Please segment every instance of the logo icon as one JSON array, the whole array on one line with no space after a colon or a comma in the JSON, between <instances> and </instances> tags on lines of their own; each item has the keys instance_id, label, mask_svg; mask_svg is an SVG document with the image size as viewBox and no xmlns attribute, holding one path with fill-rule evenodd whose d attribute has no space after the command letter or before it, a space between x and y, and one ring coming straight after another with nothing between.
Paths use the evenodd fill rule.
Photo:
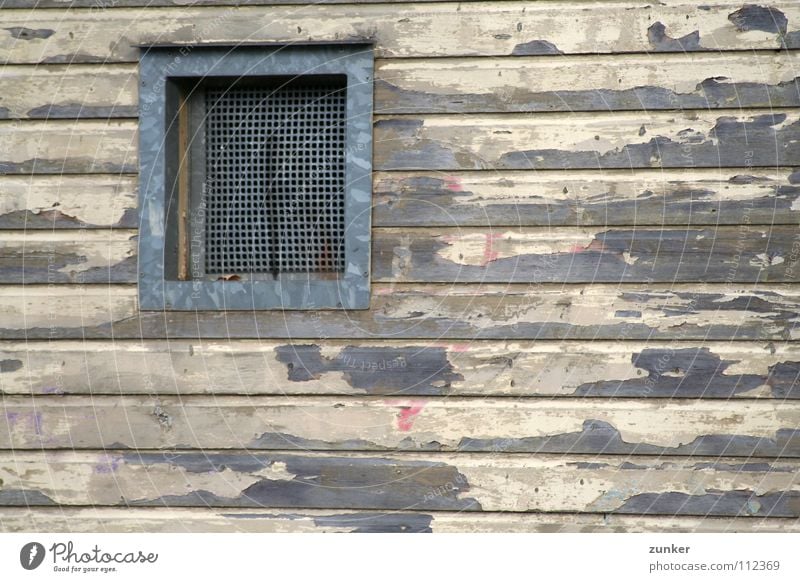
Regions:
<instances>
[{"instance_id":1,"label":"logo icon","mask_svg":"<svg viewBox=\"0 0 800 582\"><path fill-rule=\"evenodd\" d=\"M33 570L39 567L45 558L45 549L43 545L37 542L29 542L23 546L20 552L20 562L23 568L27 570Z\"/></svg>"}]
</instances>

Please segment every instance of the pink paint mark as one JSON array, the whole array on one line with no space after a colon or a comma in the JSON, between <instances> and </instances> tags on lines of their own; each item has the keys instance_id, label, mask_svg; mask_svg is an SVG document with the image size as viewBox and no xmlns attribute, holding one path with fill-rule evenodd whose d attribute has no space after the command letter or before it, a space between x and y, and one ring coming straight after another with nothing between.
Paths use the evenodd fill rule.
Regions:
<instances>
[{"instance_id":1,"label":"pink paint mark","mask_svg":"<svg viewBox=\"0 0 800 582\"><path fill-rule=\"evenodd\" d=\"M483 266L498 259L499 257L499 252L495 248L495 241L501 239L503 235L499 233L490 233L485 235L485 247L481 265Z\"/></svg>"},{"instance_id":2,"label":"pink paint mark","mask_svg":"<svg viewBox=\"0 0 800 582\"><path fill-rule=\"evenodd\" d=\"M409 432L412 428L417 416L421 413L426 403L422 401L413 401L407 404L400 405L400 410L397 415L398 421L398 429L402 432Z\"/></svg>"},{"instance_id":3,"label":"pink paint mark","mask_svg":"<svg viewBox=\"0 0 800 582\"><path fill-rule=\"evenodd\" d=\"M468 352L470 349L470 344L450 344L450 345L446 347L449 347L450 351L457 352Z\"/></svg>"},{"instance_id":4,"label":"pink paint mark","mask_svg":"<svg viewBox=\"0 0 800 582\"><path fill-rule=\"evenodd\" d=\"M445 179L445 188L452 192L462 192L463 188L461 182L459 178L454 176L447 176Z\"/></svg>"},{"instance_id":5,"label":"pink paint mark","mask_svg":"<svg viewBox=\"0 0 800 582\"><path fill-rule=\"evenodd\" d=\"M64 393L63 389L58 386L44 386L41 390L41 394L50 394L63 395Z\"/></svg>"}]
</instances>

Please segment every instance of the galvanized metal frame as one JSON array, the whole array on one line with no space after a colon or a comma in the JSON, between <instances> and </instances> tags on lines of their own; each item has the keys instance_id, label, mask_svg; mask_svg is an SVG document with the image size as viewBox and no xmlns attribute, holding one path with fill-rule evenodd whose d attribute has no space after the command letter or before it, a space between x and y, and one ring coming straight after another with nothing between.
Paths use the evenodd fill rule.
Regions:
<instances>
[{"instance_id":1,"label":"galvanized metal frame","mask_svg":"<svg viewBox=\"0 0 800 582\"><path fill-rule=\"evenodd\" d=\"M370 265L373 51L370 43L357 43L252 45L233 47L174 46L144 48L140 63L140 118L139 137L140 165L139 308L145 310L363 309L369 308L370 284ZM180 84L209 77L228 77L232 80L245 77L312 75L347 75L346 199L345 272L336 274L286 273L277 278L253 280L178 279L178 224L183 218L178 211L176 182L179 160L175 111L179 100Z\"/></svg>"}]
</instances>

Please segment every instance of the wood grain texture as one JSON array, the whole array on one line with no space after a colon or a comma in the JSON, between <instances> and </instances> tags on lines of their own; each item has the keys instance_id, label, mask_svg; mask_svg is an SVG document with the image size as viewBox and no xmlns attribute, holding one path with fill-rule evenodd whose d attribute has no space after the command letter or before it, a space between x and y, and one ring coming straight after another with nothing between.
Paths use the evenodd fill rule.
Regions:
<instances>
[{"instance_id":1,"label":"wood grain texture","mask_svg":"<svg viewBox=\"0 0 800 582\"><path fill-rule=\"evenodd\" d=\"M7 66L0 70L0 118L98 118L133 117L138 116L137 91L138 72L134 65L105 66L91 65L49 65L45 66Z\"/></svg>"},{"instance_id":2,"label":"wood grain texture","mask_svg":"<svg viewBox=\"0 0 800 582\"><path fill-rule=\"evenodd\" d=\"M255 6L238 8L227 6L142 10L137 8L49 10L4 10L4 34L0 35L0 47L6 63L135 62L138 58L137 43L228 43L268 41L288 42L369 39L375 42L377 56L483 56L641 52L678 52L771 49L799 46L796 24L800 19L800 8L794 1L770 2L774 17L770 21L742 9L743 2L727 0L708 6L685 0L653 3L616 2L589 8L582 2L536 2L426 3L405 5L401 11L393 4L277 6L269 10Z\"/></svg>"},{"instance_id":3,"label":"wood grain texture","mask_svg":"<svg viewBox=\"0 0 800 582\"><path fill-rule=\"evenodd\" d=\"M745 224L738 227L695 228L690 230L674 227L648 227L605 229L551 228L519 229L374 229L372 233L372 279L377 282L502 283L570 283L675 282L744 283L760 282L787 283L800 281L800 237L795 226L758 227ZM135 231L82 231L41 232L0 231L0 278L7 283L133 283L137 281Z\"/></svg>"},{"instance_id":4,"label":"wood grain texture","mask_svg":"<svg viewBox=\"0 0 800 582\"><path fill-rule=\"evenodd\" d=\"M628 55L492 58L461 58L384 60L376 62L376 112L418 114L428 112L439 113L658 110L777 107L800 106L798 87L800 60L796 53L758 54L729 53L707 54L702 53L652 54Z\"/></svg>"},{"instance_id":5,"label":"wood grain texture","mask_svg":"<svg viewBox=\"0 0 800 582\"><path fill-rule=\"evenodd\" d=\"M719 112L651 112L646 116L632 112L596 113L511 114L477 115L377 116L374 127L374 162L376 170L578 169L693 168L743 168L791 166L800 158L800 113L795 108L775 111L753 110L732 115L723 115ZM136 120L82 120L16 121L0 121L0 170L4 173L132 173L136 171L137 157Z\"/></svg>"},{"instance_id":6,"label":"wood grain texture","mask_svg":"<svg viewBox=\"0 0 800 582\"><path fill-rule=\"evenodd\" d=\"M634 112L596 113L556 113L536 116L527 114L404 116L377 118L374 128L375 166L378 170L587 169L774 167L795 164L800 157L800 112L791 109L753 110L724 115L714 111L651 112L646 116Z\"/></svg>"},{"instance_id":7,"label":"wood grain texture","mask_svg":"<svg viewBox=\"0 0 800 582\"><path fill-rule=\"evenodd\" d=\"M374 225L379 226L476 226L489 227L512 226L575 226L662 225L667 226L757 224L796 224L800 218L800 177L791 169L758 170L743 168L739 170L632 170L532 172L528 171L474 172L376 172L374 178Z\"/></svg>"},{"instance_id":8,"label":"wood grain texture","mask_svg":"<svg viewBox=\"0 0 800 582\"><path fill-rule=\"evenodd\" d=\"M137 173L137 142L136 133L137 125L135 121L106 120L91 120L71 121L65 120L27 121L0 121L0 174L16 174Z\"/></svg>"},{"instance_id":9,"label":"wood grain texture","mask_svg":"<svg viewBox=\"0 0 800 582\"><path fill-rule=\"evenodd\" d=\"M510 401L506 399L422 398L361 399L357 398L221 396L170 397L134 396L55 396L29 397L5 396L0 423L0 449L26 450L55 449L214 449L356 451L468 451L472 452L652 455L713 455L800 458L800 403L767 401L706 401L565 399Z\"/></svg>"},{"instance_id":10,"label":"wood grain texture","mask_svg":"<svg viewBox=\"0 0 800 582\"><path fill-rule=\"evenodd\" d=\"M111 338L225 339L229 338L354 339L388 338L473 339L679 340L761 340L780 341L800 338L796 317L800 307L800 293L795 285L738 285L678 284L565 286L561 285L373 285L371 310L359 311L322 311L312 314L294 311L165 313L161 312L137 312L135 286L67 285L0 286L1 340Z\"/></svg>"},{"instance_id":11,"label":"wood grain texture","mask_svg":"<svg viewBox=\"0 0 800 582\"><path fill-rule=\"evenodd\" d=\"M94 231L88 230L47 232L37 231L0 231L0 279L5 283L45 283L49 284L64 283L106 283L135 282L137 278L136 231L127 230L111 231Z\"/></svg>"},{"instance_id":12,"label":"wood grain texture","mask_svg":"<svg viewBox=\"0 0 800 582\"><path fill-rule=\"evenodd\" d=\"M487 57L425 59L379 59L375 66L375 113L398 113L553 112L634 110L725 109L792 107L800 105L798 86L800 59L795 52L776 53L694 53L501 58ZM0 118L121 118L137 116L137 66L122 63L99 65L11 65L0 71Z\"/></svg>"},{"instance_id":13,"label":"wood grain texture","mask_svg":"<svg viewBox=\"0 0 800 582\"><path fill-rule=\"evenodd\" d=\"M7 395L86 394L241 395L374 395L403 397L418 396L505 396L748 399L800 399L800 349L792 343L642 342L516 342L480 340L463 342L378 340L368 341L203 341L58 341L0 342L0 393Z\"/></svg>"},{"instance_id":14,"label":"wood grain texture","mask_svg":"<svg viewBox=\"0 0 800 582\"><path fill-rule=\"evenodd\" d=\"M796 227L757 227L743 225L739 227L724 227L687 230L670 227L598 230L578 229L491 229L487 230L399 229L376 231L373 238L373 279L382 282L498 282L529 283L694 282L797 282L800 242Z\"/></svg>"},{"instance_id":15,"label":"wood grain texture","mask_svg":"<svg viewBox=\"0 0 800 582\"><path fill-rule=\"evenodd\" d=\"M214 453L106 451L102 453L49 452L0 455L0 505L48 506L52 505L242 507L279 507L284 508L481 511L610 513L627 515L795 517L800 516L798 462L720 458L666 459L643 457L632 460L610 456L574 457L553 456L452 454L414 455Z\"/></svg>"},{"instance_id":16,"label":"wood grain texture","mask_svg":"<svg viewBox=\"0 0 800 582\"><path fill-rule=\"evenodd\" d=\"M373 222L376 227L421 226L550 226L634 226L737 225L741 224L762 225L796 224L800 219L800 177L790 168L763 170L743 168L728 170L608 170L599 175L593 171L540 172L518 171L488 172L375 172ZM0 229L134 228L138 226L136 175L56 175L0 176Z\"/></svg>"},{"instance_id":17,"label":"wood grain texture","mask_svg":"<svg viewBox=\"0 0 800 582\"><path fill-rule=\"evenodd\" d=\"M653 532L674 533L724 533L744 532L800 533L800 523L794 518L636 516L630 515L491 512L475 513L435 511L343 511L296 509L181 508L99 507L92 508L0 507L0 530L10 533L36 532L47 533L228 533L232 532L255 533L499 533L597 533L606 532L629 533Z\"/></svg>"},{"instance_id":18,"label":"wood grain texture","mask_svg":"<svg viewBox=\"0 0 800 582\"><path fill-rule=\"evenodd\" d=\"M138 228L137 203L137 177L129 175L98 175L56 175L0 176L0 229L42 230L114 228Z\"/></svg>"}]
</instances>

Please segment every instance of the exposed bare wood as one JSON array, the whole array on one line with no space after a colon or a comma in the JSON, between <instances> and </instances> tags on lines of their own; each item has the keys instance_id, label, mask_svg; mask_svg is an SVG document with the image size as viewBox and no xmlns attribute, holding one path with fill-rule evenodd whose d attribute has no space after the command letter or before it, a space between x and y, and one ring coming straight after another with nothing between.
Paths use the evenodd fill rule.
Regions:
<instances>
[{"instance_id":1,"label":"exposed bare wood","mask_svg":"<svg viewBox=\"0 0 800 582\"><path fill-rule=\"evenodd\" d=\"M564 56L557 58L527 57L512 58L408 59L378 62L376 74L376 111L380 113L419 113L563 111L660 110L771 107L788 107L800 104L797 80L800 73L800 57L797 53L759 54L724 53L712 54L688 53L675 54Z\"/></svg>"},{"instance_id":2,"label":"exposed bare wood","mask_svg":"<svg viewBox=\"0 0 800 582\"><path fill-rule=\"evenodd\" d=\"M137 276L136 251L136 230L101 231L84 229L78 230L45 232L41 231L0 231L0 278L6 283L104 283L134 282Z\"/></svg>"},{"instance_id":3,"label":"exposed bare wood","mask_svg":"<svg viewBox=\"0 0 800 582\"><path fill-rule=\"evenodd\" d=\"M137 125L135 121L106 120L85 120L77 121L59 120L37 121L6 121L0 122L0 174L133 173L137 171L137 144L136 133Z\"/></svg>"},{"instance_id":4,"label":"exposed bare wood","mask_svg":"<svg viewBox=\"0 0 800 582\"><path fill-rule=\"evenodd\" d=\"M94 118L133 117L138 116L137 97L137 85L138 75L136 67L132 65L100 66L93 65L51 65L47 66L4 66L0 73L0 118Z\"/></svg>"},{"instance_id":5,"label":"exposed bare wood","mask_svg":"<svg viewBox=\"0 0 800 582\"><path fill-rule=\"evenodd\" d=\"M800 177L790 169L757 170L744 168L739 170L699 169L671 170L630 170L535 172L526 171L460 172L376 172L374 183L374 221L377 226L480 226L484 227L519 226L709 225L742 224L796 224L800 218L800 187L796 183Z\"/></svg>"},{"instance_id":6,"label":"exposed bare wood","mask_svg":"<svg viewBox=\"0 0 800 582\"><path fill-rule=\"evenodd\" d=\"M797 46L800 6L787 0L770 3L774 14L769 26L747 13L741 13L741 0L726 0L707 6L684 0L654 3L614 2L589 10L583 2L536 2L426 3L405 5L401 11L393 4L277 6L269 10L257 7L185 7L150 10L123 8L108 10L4 10L4 27L7 32L0 37L0 48L7 63L135 62L138 58L137 43L230 43L268 41L288 42L372 39L378 56L481 56L633 52L675 52L774 49Z\"/></svg>"},{"instance_id":7,"label":"exposed bare wood","mask_svg":"<svg viewBox=\"0 0 800 582\"><path fill-rule=\"evenodd\" d=\"M370 311L321 311L313 313L295 311L221 312L136 312L136 287L113 285L0 286L0 339L165 338L292 338L386 338L518 339L657 340L798 340L797 313L800 309L800 291L794 285L678 284L565 286L561 285L470 285L374 284Z\"/></svg>"},{"instance_id":8,"label":"exposed bare wood","mask_svg":"<svg viewBox=\"0 0 800 582\"><path fill-rule=\"evenodd\" d=\"M739 227L698 228L690 230L668 227L596 230L590 229L492 229L484 230L456 229L388 229L375 232L373 240L373 278L378 281L479 282L570 282L722 282L749 281L792 282L798 280L800 250L795 227L756 227L745 224Z\"/></svg>"},{"instance_id":9,"label":"exposed bare wood","mask_svg":"<svg viewBox=\"0 0 800 582\"><path fill-rule=\"evenodd\" d=\"M1 507L0 512L0 530L5 532L78 533L139 533L143 532L174 533L250 532L255 533L324 532L389 533L501 533L520 532L557 533L617 532L712 533L754 532L788 533L800 532L800 522L793 518L632 516L628 515L512 513L483 512L479 515L463 512L365 511L361 510L347 511L281 509L193 508L55 508L41 507L25 508Z\"/></svg>"},{"instance_id":10,"label":"exposed bare wood","mask_svg":"<svg viewBox=\"0 0 800 582\"><path fill-rule=\"evenodd\" d=\"M0 229L44 229L48 230L82 228L88 229L113 227L122 228L138 228L137 207L137 178L130 175L43 175L13 176L0 176Z\"/></svg>"},{"instance_id":11,"label":"exposed bare wood","mask_svg":"<svg viewBox=\"0 0 800 582\"><path fill-rule=\"evenodd\" d=\"M577 457L481 454L397 455L252 453L105 451L101 453L7 453L0 458L0 504L33 506L70 505L321 508L414 510L587 512L636 515L800 517L798 462L749 460L721 457L692 459L645 457L633 459L604 456Z\"/></svg>"},{"instance_id":12,"label":"exposed bare wood","mask_svg":"<svg viewBox=\"0 0 800 582\"><path fill-rule=\"evenodd\" d=\"M560 399L552 401L544 400L401 398L363 399L353 398L222 396L207 397L97 396L47 396L37 397L5 396L0 421L0 449L162 449L179 448L339 450L363 451L408 450L590 454L726 455L731 456L800 457L800 404L770 401L707 401Z\"/></svg>"},{"instance_id":13,"label":"exposed bare wood","mask_svg":"<svg viewBox=\"0 0 800 582\"><path fill-rule=\"evenodd\" d=\"M375 166L381 170L567 169L591 169L772 167L795 164L800 156L800 112L790 109L751 110L729 114L717 111L650 112L646 116L634 112L596 113L558 113L536 116L528 114L401 116L378 118L375 125Z\"/></svg>"},{"instance_id":14,"label":"exposed bare wood","mask_svg":"<svg viewBox=\"0 0 800 582\"><path fill-rule=\"evenodd\" d=\"M376 62L375 81L375 112L380 113L419 113L652 110L791 107L800 105L797 77L800 72L800 56L793 52L745 54L744 53L700 53L561 56L557 58L535 57L495 58L381 59ZM131 64L84 65L74 64L41 66L10 65L0 71L0 118L84 118L133 117L137 115L137 67Z\"/></svg>"},{"instance_id":15,"label":"exposed bare wood","mask_svg":"<svg viewBox=\"0 0 800 582\"><path fill-rule=\"evenodd\" d=\"M799 399L800 395L800 348L791 343L762 343L570 342L515 342L478 340L465 342L377 340L371 341L183 341L61 341L0 342L0 392L7 394L97 394L320 395L380 395L402 397L433 395L585 397L670 397Z\"/></svg>"}]
</instances>

